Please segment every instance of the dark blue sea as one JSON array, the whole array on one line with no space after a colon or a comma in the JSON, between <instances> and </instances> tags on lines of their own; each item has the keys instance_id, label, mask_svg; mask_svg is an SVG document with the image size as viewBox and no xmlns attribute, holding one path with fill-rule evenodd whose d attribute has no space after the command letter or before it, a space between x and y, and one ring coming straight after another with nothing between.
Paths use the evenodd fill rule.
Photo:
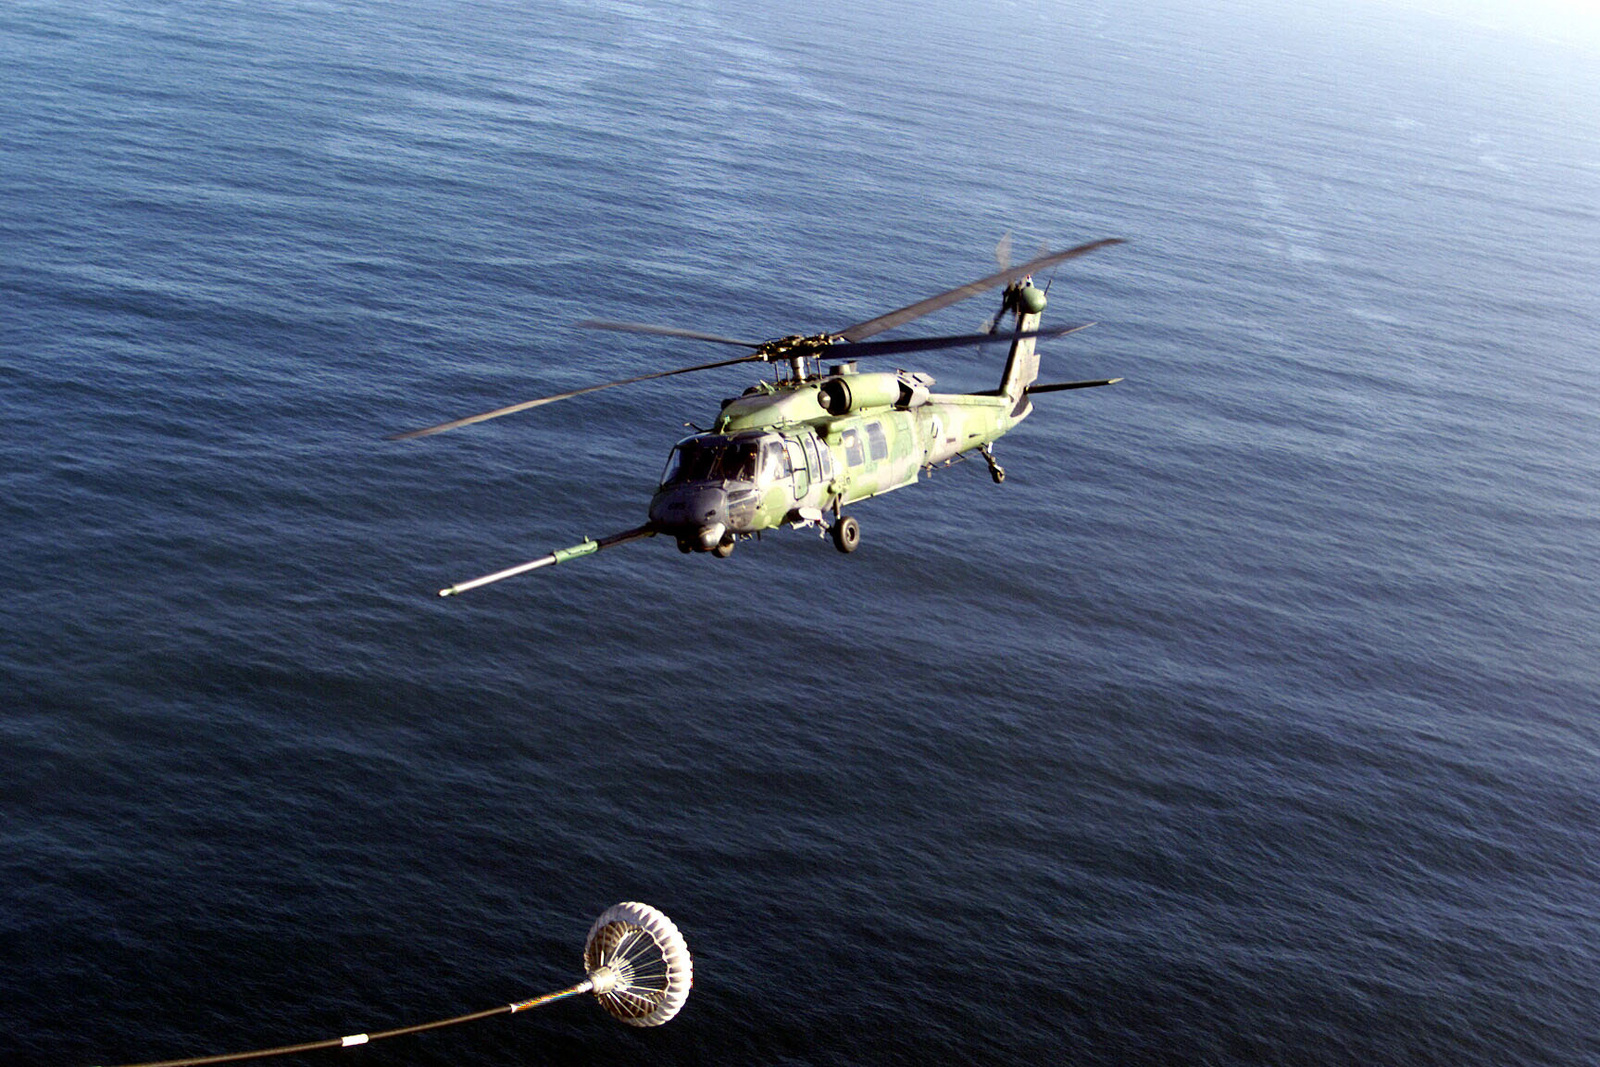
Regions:
<instances>
[{"instance_id":1,"label":"dark blue sea","mask_svg":"<svg viewBox=\"0 0 1600 1067\"><path fill-rule=\"evenodd\" d=\"M0 27L0 1064L75 1067L220 1053L382 1030L515 1002L577 982L588 924L615 901L645 900L676 920L696 958L696 987L680 1017L653 1031L622 1027L585 999L290 1063L427 1064L1442 1064L1600 1064L1600 29L1579 8L1441 0L1113 5L1093 0L759 3L742 0L7 0ZM728 356L715 345L575 329L583 318L637 319L740 337L838 329L988 273L1007 231L1018 257L1110 236L1129 240L1055 270L1047 321L1100 323L1045 347L1046 380L1123 377L1113 388L1053 394L998 449L1004 486L973 462L858 507L864 545L848 558L808 533L772 535L719 561L651 540L443 601L437 588L638 524L671 444L759 373L742 367L608 391L421 441L387 435L552 392ZM1000 358L961 350L906 359L951 390L992 388ZM982 297L893 334L971 332L996 308Z\"/></svg>"}]
</instances>

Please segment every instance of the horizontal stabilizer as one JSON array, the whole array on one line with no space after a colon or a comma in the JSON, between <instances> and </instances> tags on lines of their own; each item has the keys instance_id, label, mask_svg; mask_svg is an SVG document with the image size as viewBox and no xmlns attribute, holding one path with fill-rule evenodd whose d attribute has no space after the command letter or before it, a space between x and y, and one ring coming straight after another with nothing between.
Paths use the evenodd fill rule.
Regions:
<instances>
[{"instance_id":1,"label":"horizontal stabilizer","mask_svg":"<svg viewBox=\"0 0 1600 1067\"><path fill-rule=\"evenodd\" d=\"M1029 394L1062 391L1110 385L1122 381L1121 377L1111 379L1080 381L1074 382L1038 384L1030 385L1025 392Z\"/></svg>"}]
</instances>

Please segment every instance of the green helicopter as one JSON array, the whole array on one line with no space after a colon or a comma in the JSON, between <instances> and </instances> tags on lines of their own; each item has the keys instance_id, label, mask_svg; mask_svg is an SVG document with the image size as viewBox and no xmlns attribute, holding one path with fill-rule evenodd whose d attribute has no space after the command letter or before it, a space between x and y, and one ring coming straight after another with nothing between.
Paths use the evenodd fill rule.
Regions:
<instances>
[{"instance_id":1,"label":"green helicopter","mask_svg":"<svg viewBox=\"0 0 1600 1067\"><path fill-rule=\"evenodd\" d=\"M998 484L1006 475L992 454L993 443L1031 413L1033 394L1110 385L1121 378L1038 384L1038 341L1077 332L1093 322L1040 330L1047 291L1033 286L1033 274L1123 240L1110 237L1006 267L1008 240L997 249L1002 271L836 332L752 342L689 330L638 323L586 320L581 327L683 338L751 349L739 357L596 384L395 435L396 440L422 437L593 392L674 375L756 362L773 364L776 375L725 401L711 429L682 439L673 448L642 526L556 551L526 563L445 588L438 595L448 596L656 534L672 538L681 552L729 556L737 542L780 527L813 528L830 535L840 553L854 552L861 540L860 522L843 508L915 482L920 473L978 454ZM917 371L861 372L855 361L910 352L1010 342L1010 351L997 389L950 395L932 392L933 378ZM1001 307L984 333L870 342L865 339L996 287L1004 287ZM1015 317L1011 331L999 330L1006 315Z\"/></svg>"}]
</instances>

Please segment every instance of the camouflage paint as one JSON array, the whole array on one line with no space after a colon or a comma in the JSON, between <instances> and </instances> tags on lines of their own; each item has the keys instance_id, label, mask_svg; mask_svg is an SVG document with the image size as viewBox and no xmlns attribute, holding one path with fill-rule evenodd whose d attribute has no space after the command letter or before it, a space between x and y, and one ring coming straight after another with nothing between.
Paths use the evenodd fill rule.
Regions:
<instances>
[{"instance_id":1,"label":"camouflage paint","mask_svg":"<svg viewBox=\"0 0 1600 1067\"><path fill-rule=\"evenodd\" d=\"M894 374L857 375L848 365L823 378L760 383L724 403L712 431L680 441L679 446L731 447L753 445L761 457L755 473L718 481L721 505L704 506L705 486L662 485L651 504L652 522L685 542L719 528L725 541L785 525L810 525L822 522L823 513L915 483L919 473L994 442L1033 411L1025 390L1037 378L1038 359L1033 338L1020 338L1012 343L999 389L979 394L932 394L926 390L932 379L920 375ZM899 393L900 401L868 404L830 415L818 393L829 380L841 377L848 383L860 378L855 395L878 399ZM1037 331L1040 315L1024 311L1027 302L1018 300L1017 332ZM690 507L673 508L678 497L687 500L691 492L701 492ZM709 544L693 542L689 547L708 550Z\"/></svg>"}]
</instances>

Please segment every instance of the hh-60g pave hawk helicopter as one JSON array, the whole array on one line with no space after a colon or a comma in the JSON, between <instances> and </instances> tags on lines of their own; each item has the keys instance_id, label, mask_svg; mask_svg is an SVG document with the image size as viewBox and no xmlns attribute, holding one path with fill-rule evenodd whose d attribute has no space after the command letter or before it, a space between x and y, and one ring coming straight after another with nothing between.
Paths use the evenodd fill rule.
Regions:
<instances>
[{"instance_id":1,"label":"hh-60g pave hawk helicopter","mask_svg":"<svg viewBox=\"0 0 1600 1067\"><path fill-rule=\"evenodd\" d=\"M1037 341L1074 332L1093 323L1040 330L1046 295L1032 284L1032 274L1120 241L1114 237L1043 255L1010 268L1008 238L996 249L1002 271L834 333L751 342L690 330L636 323L587 320L582 327L692 339L754 350L740 357L596 384L396 435L394 440L421 437L600 390L680 374L753 362L774 363L776 375L725 401L712 428L679 441L673 449L643 525L443 589L439 596L448 596L658 533L674 538L680 551L729 556L737 541L782 526L827 530L839 552L852 553L860 542L860 525L843 507L915 482L919 473L979 452L997 484L1006 476L992 454L992 443L1032 412L1032 394L1107 385L1121 378L1038 385ZM856 359L1010 341L1011 348L998 388L971 394L932 394L933 378L919 372L857 372ZM1005 286L1002 304L987 333L871 342L865 339L991 289ZM1014 330L1005 334L998 329L1007 313L1014 315ZM823 357L844 360L823 371Z\"/></svg>"}]
</instances>

